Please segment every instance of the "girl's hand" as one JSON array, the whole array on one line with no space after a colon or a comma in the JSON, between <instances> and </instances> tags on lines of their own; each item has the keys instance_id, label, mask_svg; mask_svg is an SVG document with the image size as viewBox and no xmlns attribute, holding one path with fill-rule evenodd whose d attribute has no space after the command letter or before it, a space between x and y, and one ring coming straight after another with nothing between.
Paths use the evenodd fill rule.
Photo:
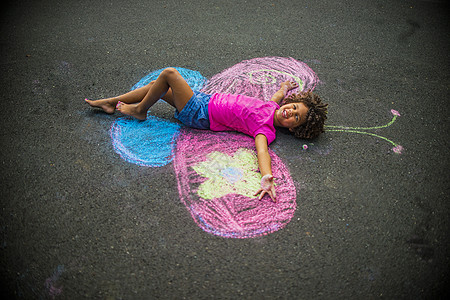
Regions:
<instances>
[{"instance_id":1,"label":"girl's hand","mask_svg":"<svg viewBox=\"0 0 450 300\"><path fill-rule=\"evenodd\" d=\"M264 196L266 194L268 194L275 203L276 201L276 194L274 186L274 178L272 175L268 174L261 178L261 189L260 189L256 192L254 196L256 196L260 193L259 200L261 200Z\"/></svg>"},{"instance_id":2,"label":"girl's hand","mask_svg":"<svg viewBox=\"0 0 450 300\"><path fill-rule=\"evenodd\" d=\"M282 83L281 84L280 89L282 89L286 92L296 88L299 86L297 82L293 81L286 81Z\"/></svg>"},{"instance_id":3,"label":"girl's hand","mask_svg":"<svg viewBox=\"0 0 450 300\"><path fill-rule=\"evenodd\" d=\"M298 87L299 86L297 82L293 81L286 81L282 83L281 82L280 89L272 96L273 97L269 100L272 101L279 103L286 97L287 92Z\"/></svg>"}]
</instances>

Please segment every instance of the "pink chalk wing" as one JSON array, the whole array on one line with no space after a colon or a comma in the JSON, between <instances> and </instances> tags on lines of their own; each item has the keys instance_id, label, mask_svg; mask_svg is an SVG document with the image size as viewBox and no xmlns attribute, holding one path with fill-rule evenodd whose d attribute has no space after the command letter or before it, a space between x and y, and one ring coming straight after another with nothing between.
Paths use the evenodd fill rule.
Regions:
<instances>
[{"instance_id":1,"label":"pink chalk wing","mask_svg":"<svg viewBox=\"0 0 450 300\"><path fill-rule=\"evenodd\" d=\"M275 178L277 197L276 204L267 195L260 201L257 197L234 193L225 194L208 200L200 191L202 186L208 179L200 174L195 170L198 165L208 160L208 153L221 153L227 157L235 158L238 152L242 154L242 150L255 153L254 142L252 138L242 134L226 132L222 133L215 133L183 129L177 142L174 164L180 198L186 206L194 220L203 230L212 234L229 238L247 238L261 236L281 229L290 221L294 214L296 207L296 190L288 170L281 160L273 151L269 150L272 161L273 174ZM232 168L219 161L214 169L218 177L223 176L228 181L227 183L219 178L214 192L220 194L220 190L229 191L230 184L237 185L239 180L246 180L245 176L236 180L229 180L225 177L228 173L223 171ZM245 174L245 170L238 170L234 173Z\"/></svg>"}]
</instances>

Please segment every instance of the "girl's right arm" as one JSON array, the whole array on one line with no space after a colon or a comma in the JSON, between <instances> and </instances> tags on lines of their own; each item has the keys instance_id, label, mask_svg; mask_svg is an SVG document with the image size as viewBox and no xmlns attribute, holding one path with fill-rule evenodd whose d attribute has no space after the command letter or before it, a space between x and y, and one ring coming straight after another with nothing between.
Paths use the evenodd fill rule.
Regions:
<instances>
[{"instance_id":1,"label":"girl's right arm","mask_svg":"<svg viewBox=\"0 0 450 300\"><path fill-rule=\"evenodd\" d=\"M255 194L255 196L258 195L260 200L267 194L271 197L274 202L276 202L276 195L273 178L271 166L271 159L269 154L268 149L267 137L262 134L258 134L255 138L255 144L257 152L258 163L261 175L262 176L261 181L261 187Z\"/></svg>"}]
</instances>

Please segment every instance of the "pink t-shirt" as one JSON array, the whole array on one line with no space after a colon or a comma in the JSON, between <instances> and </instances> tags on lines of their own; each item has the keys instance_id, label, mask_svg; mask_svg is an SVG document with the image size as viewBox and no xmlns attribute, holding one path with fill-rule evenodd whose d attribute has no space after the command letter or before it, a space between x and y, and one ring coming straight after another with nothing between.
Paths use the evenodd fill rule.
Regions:
<instances>
[{"instance_id":1,"label":"pink t-shirt","mask_svg":"<svg viewBox=\"0 0 450 300\"><path fill-rule=\"evenodd\" d=\"M276 131L273 123L274 111L280 108L276 102L272 101L265 101L255 98L243 95L236 95L215 93L211 97L208 107L210 125L210 129L214 131L238 131L254 137L259 134L265 134L269 144L276 138Z\"/></svg>"}]
</instances>

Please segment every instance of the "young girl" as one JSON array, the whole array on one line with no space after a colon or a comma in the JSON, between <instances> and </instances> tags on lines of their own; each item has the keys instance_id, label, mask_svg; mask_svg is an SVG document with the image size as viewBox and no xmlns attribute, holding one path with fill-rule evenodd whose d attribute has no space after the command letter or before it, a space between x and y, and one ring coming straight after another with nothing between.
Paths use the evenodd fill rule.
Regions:
<instances>
[{"instance_id":1,"label":"young girl","mask_svg":"<svg viewBox=\"0 0 450 300\"><path fill-rule=\"evenodd\" d=\"M268 146L275 138L275 127L286 128L298 138L314 138L323 132L324 124L326 117L328 104L324 104L318 96L310 92L295 94L285 98L288 91L298 87L295 82L285 81L268 102L243 95L214 94L210 95L199 92L193 92L188 84L175 68L167 68L161 72L157 79L144 86L117 97L97 100L84 100L91 106L103 109L106 113L112 114L117 109L122 113L141 120L146 120L148 109L160 99L165 101L176 108L175 117L185 125L199 129L210 129L214 131L239 131L254 137L261 179L261 187L255 194L261 200L266 193L276 202L276 195L271 167L271 160L268 150ZM283 99L285 104L280 107L279 105Z\"/></svg>"}]
</instances>

